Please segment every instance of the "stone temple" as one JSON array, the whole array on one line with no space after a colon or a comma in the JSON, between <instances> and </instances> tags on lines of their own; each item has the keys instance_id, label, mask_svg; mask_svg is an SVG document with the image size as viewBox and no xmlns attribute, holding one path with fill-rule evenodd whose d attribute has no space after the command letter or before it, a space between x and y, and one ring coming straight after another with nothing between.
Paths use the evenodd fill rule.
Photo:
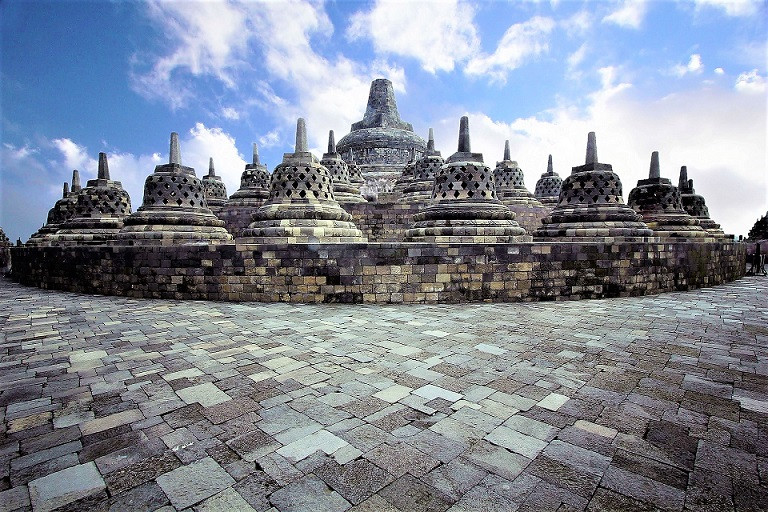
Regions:
<instances>
[{"instance_id":1,"label":"stone temple","mask_svg":"<svg viewBox=\"0 0 768 512\"><path fill-rule=\"evenodd\" d=\"M401 120L398 110L391 81L386 79L376 79L371 85L366 111L362 120L352 124L350 133L339 140L337 146L337 152L346 156L350 151L365 181L364 187L366 192L378 193L391 191L404 166L409 162L412 147L416 158L420 158L426 149L426 142L414 132L411 124Z\"/></svg>"},{"instance_id":2,"label":"stone temple","mask_svg":"<svg viewBox=\"0 0 768 512\"><path fill-rule=\"evenodd\" d=\"M711 286L740 278L745 272L746 246L721 232L683 167L678 188L659 174L658 155L653 155L648 179L640 181L625 205L621 180L611 165L598 162L595 133L588 134L586 161L562 181L549 164L532 195L524 185L522 171L505 147L504 158L493 170L470 147L469 118L461 118L457 152L444 160L431 135L428 146L398 114L390 81L381 79L372 84L365 115L335 147L332 133L322 161L308 150L305 120L298 119L296 146L270 174L254 147L253 160L242 173L241 186L229 199L212 169L202 181L182 162L176 134L172 134L169 164L158 165L146 181L142 206L133 214L117 183L109 179L105 156L97 180L89 180L87 193L67 191L55 205L46 224L28 243L10 248L12 278L26 285L85 293L153 298L310 303L417 303L485 301L490 302L556 300L634 296ZM361 180L374 189L376 200L364 201L357 192ZM118 199L122 212L111 212L109 205ZM207 203L207 195L215 203L219 218ZM389 192L400 176L397 193Z\"/></svg>"}]
</instances>

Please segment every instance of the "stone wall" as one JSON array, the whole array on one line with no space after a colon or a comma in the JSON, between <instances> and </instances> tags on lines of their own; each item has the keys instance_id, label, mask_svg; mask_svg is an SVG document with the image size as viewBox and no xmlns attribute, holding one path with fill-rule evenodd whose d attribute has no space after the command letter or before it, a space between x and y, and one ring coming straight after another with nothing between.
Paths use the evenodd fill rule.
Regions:
<instances>
[{"instance_id":1,"label":"stone wall","mask_svg":"<svg viewBox=\"0 0 768 512\"><path fill-rule=\"evenodd\" d=\"M376 202L372 203L358 203L342 205L344 209L352 215L354 223L364 234L370 242L398 242L404 240L405 232L413 222L413 216L421 210L424 205L390 202ZM549 208L524 205L516 205L508 207L516 214L516 220L530 235L540 226L541 220L552 210Z\"/></svg>"},{"instance_id":2,"label":"stone wall","mask_svg":"<svg viewBox=\"0 0 768 512\"><path fill-rule=\"evenodd\" d=\"M13 247L13 278L26 285L88 293L158 298L245 301L406 303L437 302L560 300L643 295L715 285L740 278L744 274L745 246L739 243L566 243L538 242L518 244L475 244L435 245L412 243L257 245L224 244L216 246L195 245L168 247L89 246L71 247Z\"/></svg>"}]
</instances>

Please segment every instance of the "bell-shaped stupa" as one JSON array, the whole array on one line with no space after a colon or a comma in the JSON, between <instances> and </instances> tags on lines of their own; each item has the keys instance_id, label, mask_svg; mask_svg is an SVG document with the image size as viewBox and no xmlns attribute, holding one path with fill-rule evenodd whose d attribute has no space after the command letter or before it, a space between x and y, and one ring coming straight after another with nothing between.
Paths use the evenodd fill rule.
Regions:
<instances>
[{"instance_id":1,"label":"bell-shaped stupa","mask_svg":"<svg viewBox=\"0 0 768 512\"><path fill-rule=\"evenodd\" d=\"M171 134L169 163L156 166L153 173L148 176L145 182L143 204L138 210L125 219L125 225L118 235L118 242L130 244L170 245L192 243L215 243L231 240L231 236L224 228L224 222L218 219L207 206L202 181L196 177L194 169L182 165L177 132Z\"/></svg>"},{"instance_id":2,"label":"bell-shaped stupa","mask_svg":"<svg viewBox=\"0 0 768 512\"><path fill-rule=\"evenodd\" d=\"M336 150L336 145L334 131L330 129L328 143L328 152L323 155L320 164L326 167L330 173L332 179L334 196L337 202L341 204L367 202L360 193L360 190L351 183L348 166L344 161Z\"/></svg>"},{"instance_id":3,"label":"bell-shaped stupa","mask_svg":"<svg viewBox=\"0 0 768 512\"><path fill-rule=\"evenodd\" d=\"M435 146L433 129L430 127L427 148L423 156L415 163L413 171L413 176L409 185L405 187L400 202L407 203L425 204L431 201L434 189L435 179L436 176L444 164L444 160L441 155L441 152L436 150Z\"/></svg>"},{"instance_id":4,"label":"bell-shaped stupa","mask_svg":"<svg viewBox=\"0 0 768 512\"><path fill-rule=\"evenodd\" d=\"M106 153L101 152L99 156L97 178L87 182L85 187L77 194L77 200L72 217L63 223L57 233L51 236L50 244L57 245L103 244L114 240L120 230L123 226L124 220L131 212L130 198L119 181L111 180Z\"/></svg>"},{"instance_id":5,"label":"bell-shaped stupa","mask_svg":"<svg viewBox=\"0 0 768 512\"><path fill-rule=\"evenodd\" d=\"M406 233L406 240L439 243L468 242L473 243L507 243L511 241L528 241L532 238L526 235L525 230L514 220L515 214L496 197L493 173L483 162L482 153L471 153L468 117L461 118L457 153L453 154L441 168L435 179L431 203L414 216L414 223Z\"/></svg>"},{"instance_id":6,"label":"bell-shaped stupa","mask_svg":"<svg viewBox=\"0 0 768 512\"><path fill-rule=\"evenodd\" d=\"M365 192L376 194L383 192L390 192L402 170L409 160L411 147L415 148L417 159L421 156L426 147L425 141L414 132L411 124L401 120L397 107L392 82L386 79L376 79L371 84L366 110L362 120L351 125L350 133L340 139L337 148L340 153L345 154L351 150L365 180Z\"/></svg>"},{"instance_id":7,"label":"bell-shaped stupa","mask_svg":"<svg viewBox=\"0 0 768 512\"><path fill-rule=\"evenodd\" d=\"M27 242L28 245L44 245L48 244L51 235L57 232L66 221L70 219L75 212L75 207L77 203L77 196L81 189L79 170L73 170L71 190L67 182L64 182L62 196L48 212L46 223L38 231L33 234Z\"/></svg>"},{"instance_id":8,"label":"bell-shaped stupa","mask_svg":"<svg viewBox=\"0 0 768 512\"><path fill-rule=\"evenodd\" d=\"M412 182L414 174L414 170L416 163L415 148L411 148L409 161L404 167L402 172L396 181L392 190L395 200L400 200L405 189Z\"/></svg>"},{"instance_id":9,"label":"bell-shaped stupa","mask_svg":"<svg viewBox=\"0 0 768 512\"><path fill-rule=\"evenodd\" d=\"M681 199L684 210L691 216L698 219L701 227L707 231L712 236L716 238L730 238L724 233L719 224L710 218L708 208L703 197L695 193L693 185L693 179L688 179L687 172L687 166L682 166L680 170L678 186L681 195Z\"/></svg>"},{"instance_id":10,"label":"bell-shaped stupa","mask_svg":"<svg viewBox=\"0 0 768 512\"><path fill-rule=\"evenodd\" d=\"M550 154L548 158L547 171L542 174L535 187L534 195L544 206L553 207L557 205L563 181L561 177L553 170L552 155Z\"/></svg>"},{"instance_id":11,"label":"bell-shaped stupa","mask_svg":"<svg viewBox=\"0 0 768 512\"><path fill-rule=\"evenodd\" d=\"M639 180L636 188L632 189L628 197L628 205L641 214L643 220L654 232L655 236L666 238L681 239L702 240L710 236L699 224L699 220L687 214L683 208L679 189L672 185L669 179L660 177L659 155L655 150L652 154L648 179Z\"/></svg>"},{"instance_id":12,"label":"bell-shaped stupa","mask_svg":"<svg viewBox=\"0 0 768 512\"><path fill-rule=\"evenodd\" d=\"M207 175L203 177L202 182L207 205L214 214L218 216L227 200L227 193L226 188L220 176L215 175L214 161L211 156L209 159L209 171Z\"/></svg>"},{"instance_id":13,"label":"bell-shaped stupa","mask_svg":"<svg viewBox=\"0 0 768 512\"><path fill-rule=\"evenodd\" d=\"M332 179L329 172L308 149L305 121L301 117L297 123L295 152L284 154L283 162L276 167L272 175L270 191L270 196L266 203L254 213L252 223L243 233L243 238L238 240L247 243L344 243L365 242L366 240L361 231L353 224L351 215L344 210L334 198Z\"/></svg>"},{"instance_id":14,"label":"bell-shaped stupa","mask_svg":"<svg viewBox=\"0 0 768 512\"><path fill-rule=\"evenodd\" d=\"M497 197L505 204L509 206L516 205L537 206L543 206L525 186L524 181L524 175L522 170L516 161L511 160L509 143L506 139L505 144L503 160L497 163L494 171L494 179Z\"/></svg>"},{"instance_id":15,"label":"bell-shaped stupa","mask_svg":"<svg viewBox=\"0 0 768 512\"><path fill-rule=\"evenodd\" d=\"M595 133L589 132L585 165L572 168L572 173L563 182L558 204L549 215L542 220L542 224L536 232L537 237L577 238L598 239L613 238L630 239L654 236L652 230L643 222L640 215L623 202L621 179L614 173L610 164L598 163Z\"/></svg>"},{"instance_id":16,"label":"bell-shaped stupa","mask_svg":"<svg viewBox=\"0 0 768 512\"><path fill-rule=\"evenodd\" d=\"M360 168L357 164L355 160L354 155L351 149L350 149L347 154L346 162L348 167L350 177L350 181L353 185L359 189L365 182L362 176L362 172Z\"/></svg>"},{"instance_id":17,"label":"bell-shaped stupa","mask_svg":"<svg viewBox=\"0 0 768 512\"><path fill-rule=\"evenodd\" d=\"M226 201L222 210L217 216L224 221L227 229L234 237L239 237L244 229L248 227L252 220L252 215L269 197L270 174L266 166L260 163L257 144L253 143L252 163L245 165L245 169L241 175L241 184L239 189Z\"/></svg>"}]
</instances>

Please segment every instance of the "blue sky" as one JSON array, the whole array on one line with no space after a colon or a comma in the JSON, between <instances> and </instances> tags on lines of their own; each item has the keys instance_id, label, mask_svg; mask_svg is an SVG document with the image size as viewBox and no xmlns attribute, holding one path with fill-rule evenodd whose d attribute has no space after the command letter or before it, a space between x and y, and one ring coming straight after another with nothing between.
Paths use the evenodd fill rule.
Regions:
<instances>
[{"instance_id":1,"label":"blue sky","mask_svg":"<svg viewBox=\"0 0 768 512\"><path fill-rule=\"evenodd\" d=\"M123 2L19 0L0 2L0 104L1 110L0 224L11 239L26 238L40 226L76 167L85 181L95 177L98 151L108 152L111 173L130 193L134 210L141 205L143 182L156 164L167 161L169 132L180 132L183 162L204 175L211 155L230 195L236 190L253 141L259 143L262 162L272 169L293 146L296 116L306 117L311 146L321 154L331 128L339 140L363 114L371 79L385 76L394 82L400 114L422 137L434 126L437 147L446 157L456 150L459 116L469 115L473 150L482 152L490 165L501 158L505 138L524 171L529 190L546 169L547 155L553 154L555 170L563 177L583 161L587 131L596 131L600 161L611 164L623 181L625 199L638 180L647 177L651 151L659 150L662 174L676 183L680 165L687 165L697 191L705 197L712 217L729 233L744 234L768 208L768 161L766 155L766 2L713 0L679 1L603 1L415 2L291 1Z\"/></svg>"}]
</instances>

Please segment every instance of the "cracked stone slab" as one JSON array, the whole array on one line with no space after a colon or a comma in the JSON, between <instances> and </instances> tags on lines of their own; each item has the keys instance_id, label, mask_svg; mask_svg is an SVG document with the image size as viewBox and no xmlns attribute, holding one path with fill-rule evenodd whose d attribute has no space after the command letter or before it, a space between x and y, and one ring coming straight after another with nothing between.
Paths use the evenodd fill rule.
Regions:
<instances>
[{"instance_id":1,"label":"cracked stone slab","mask_svg":"<svg viewBox=\"0 0 768 512\"><path fill-rule=\"evenodd\" d=\"M29 495L34 512L49 512L78 500L95 494L105 489L106 485L94 462L88 463L71 467L29 482Z\"/></svg>"},{"instance_id":2,"label":"cracked stone slab","mask_svg":"<svg viewBox=\"0 0 768 512\"><path fill-rule=\"evenodd\" d=\"M235 480L211 457L207 457L187 465L180 467L157 477L156 481L177 509L182 509L193 505L216 494L234 484Z\"/></svg>"}]
</instances>

